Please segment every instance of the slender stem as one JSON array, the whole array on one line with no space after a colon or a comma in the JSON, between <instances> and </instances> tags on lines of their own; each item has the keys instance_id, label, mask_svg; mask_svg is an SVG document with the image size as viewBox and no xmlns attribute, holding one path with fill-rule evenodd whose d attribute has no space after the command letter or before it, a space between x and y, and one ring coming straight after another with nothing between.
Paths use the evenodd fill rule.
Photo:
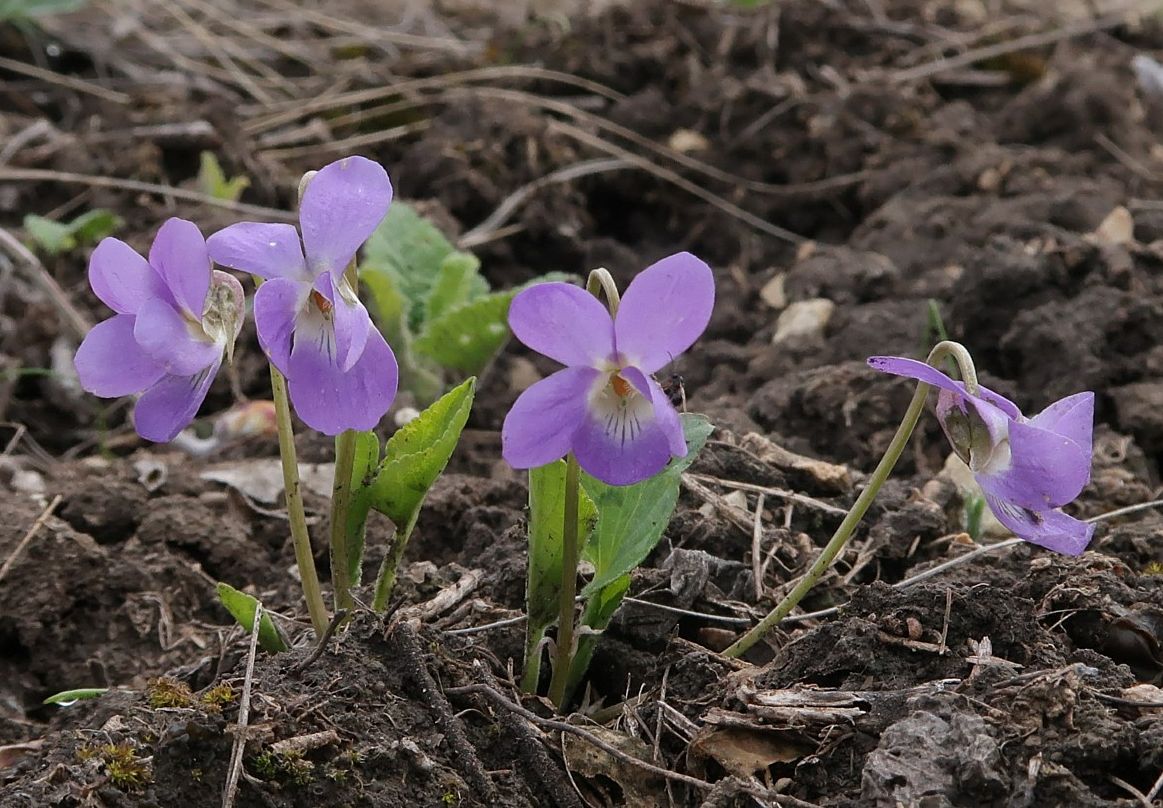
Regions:
<instances>
[{"instance_id":1,"label":"slender stem","mask_svg":"<svg viewBox=\"0 0 1163 808\"><path fill-rule=\"evenodd\" d=\"M901 423L881 460L870 477L867 484L829 541L808 571L778 605L753 628L723 652L727 657L738 657L753 646L788 615L817 582L846 544L898 461L923 411L930 385L919 383ZM941 341L930 353L926 363L937 367L947 356L953 358L959 366L966 389L972 394L977 394L978 384L972 358L962 345L949 341Z\"/></svg>"},{"instance_id":2,"label":"slender stem","mask_svg":"<svg viewBox=\"0 0 1163 808\"><path fill-rule=\"evenodd\" d=\"M525 655L525 664L521 684L522 691L526 693L535 694L540 680L543 650L541 646L546 632L542 631L530 632L526 642Z\"/></svg>"},{"instance_id":3,"label":"slender stem","mask_svg":"<svg viewBox=\"0 0 1163 808\"><path fill-rule=\"evenodd\" d=\"M345 430L336 437L336 449L334 471L334 483L331 504L331 520L330 551L332 584L335 591L336 610L344 609L353 610L354 603L351 591L352 585L350 570L350 549L348 545L348 516L351 500L352 479L357 431Z\"/></svg>"},{"instance_id":4,"label":"slender stem","mask_svg":"<svg viewBox=\"0 0 1163 808\"><path fill-rule=\"evenodd\" d=\"M574 620L577 572L579 557L578 524L579 502L579 465L572 451L567 456L566 465L562 557L562 584L559 599L559 620L549 698L558 708L562 708L574 651Z\"/></svg>"},{"instance_id":5,"label":"slender stem","mask_svg":"<svg viewBox=\"0 0 1163 808\"><path fill-rule=\"evenodd\" d=\"M401 529L397 529L396 539L390 552L381 563L374 590L373 609L381 613L386 609L393 590L398 570L412 532L417 522L418 510L408 524Z\"/></svg>"},{"instance_id":6,"label":"slender stem","mask_svg":"<svg viewBox=\"0 0 1163 808\"><path fill-rule=\"evenodd\" d=\"M303 506L292 423L285 378L272 364L270 368L272 389L285 490L285 495L294 549L302 586L311 620L316 636L322 635L329 623L328 613L322 595L312 549Z\"/></svg>"}]
</instances>

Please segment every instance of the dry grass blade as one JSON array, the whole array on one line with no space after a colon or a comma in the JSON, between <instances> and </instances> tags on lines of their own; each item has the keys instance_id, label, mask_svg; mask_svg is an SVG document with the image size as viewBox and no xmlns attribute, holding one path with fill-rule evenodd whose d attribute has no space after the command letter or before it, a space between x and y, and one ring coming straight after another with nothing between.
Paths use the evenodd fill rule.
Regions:
<instances>
[{"instance_id":1,"label":"dry grass blade","mask_svg":"<svg viewBox=\"0 0 1163 808\"><path fill-rule=\"evenodd\" d=\"M250 635L250 640L243 689L239 702L239 710L228 773L223 794L222 808L232 808L236 796L238 784L242 771L253 683L254 668L256 659L261 618L264 613L263 604L257 603Z\"/></svg>"},{"instance_id":2,"label":"dry grass blade","mask_svg":"<svg viewBox=\"0 0 1163 808\"><path fill-rule=\"evenodd\" d=\"M0 568L0 582L4 579L21 553L39 532L61 502L63 496L58 494L41 513L18 543Z\"/></svg>"},{"instance_id":3,"label":"dry grass blade","mask_svg":"<svg viewBox=\"0 0 1163 808\"><path fill-rule=\"evenodd\" d=\"M0 228L0 247L16 257L18 263L26 267L31 276L30 280L47 296L59 312L64 323L77 339L83 339L93 326L87 317L76 308L52 275L48 272L38 258L5 229Z\"/></svg>"},{"instance_id":4,"label":"dry grass blade","mask_svg":"<svg viewBox=\"0 0 1163 808\"><path fill-rule=\"evenodd\" d=\"M0 57L0 68L64 87L79 92L91 95L115 103L124 105L129 104L132 99L127 94L105 88L89 82L69 76L61 75L49 70L5 57Z\"/></svg>"}]
</instances>

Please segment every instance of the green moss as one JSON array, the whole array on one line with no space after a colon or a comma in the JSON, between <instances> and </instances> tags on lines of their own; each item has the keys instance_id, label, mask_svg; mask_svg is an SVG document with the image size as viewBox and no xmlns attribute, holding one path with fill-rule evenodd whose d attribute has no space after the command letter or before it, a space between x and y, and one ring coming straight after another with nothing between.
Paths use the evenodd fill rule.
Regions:
<instances>
[{"instance_id":1,"label":"green moss","mask_svg":"<svg viewBox=\"0 0 1163 808\"><path fill-rule=\"evenodd\" d=\"M208 712L219 713L227 706L235 702L236 695L231 685L224 682L208 689L201 695L199 701Z\"/></svg>"},{"instance_id":2,"label":"green moss","mask_svg":"<svg viewBox=\"0 0 1163 808\"><path fill-rule=\"evenodd\" d=\"M451 791L446 791L442 796L442 801L445 805L452 806L459 804L459 796L455 793Z\"/></svg>"},{"instance_id":3,"label":"green moss","mask_svg":"<svg viewBox=\"0 0 1163 808\"><path fill-rule=\"evenodd\" d=\"M192 690L185 683L170 677L165 676L149 680L147 687L147 700L150 706L155 709L170 708L188 708L194 705L194 698Z\"/></svg>"},{"instance_id":4,"label":"green moss","mask_svg":"<svg viewBox=\"0 0 1163 808\"><path fill-rule=\"evenodd\" d=\"M123 791L130 792L139 791L152 782L152 772L149 763L138 758L136 749L131 743L92 744L81 747L76 751L76 757L81 761L100 760L110 784Z\"/></svg>"},{"instance_id":5,"label":"green moss","mask_svg":"<svg viewBox=\"0 0 1163 808\"><path fill-rule=\"evenodd\" d=\"M279 781L301 786L314 782L316 776L314 764L304 758L301 752L295 751L279 754L272 751L265 751L251 759L250 768L256 776L268 781Z\"/></svg>"}]
</instances>

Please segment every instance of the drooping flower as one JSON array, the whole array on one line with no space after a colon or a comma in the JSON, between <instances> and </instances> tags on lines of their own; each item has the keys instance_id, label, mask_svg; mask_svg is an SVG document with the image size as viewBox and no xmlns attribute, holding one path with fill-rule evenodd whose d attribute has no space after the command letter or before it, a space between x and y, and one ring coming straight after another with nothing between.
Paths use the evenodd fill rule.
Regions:
<instances>
[{"instance_id":1,"label":"drooping flower","mask_svg":"<svg viewBox=\"0 0 1163 808\"><path fill-rule=\"evenodd\" d=\"M640 273L628 287L614 318L596 298L571 283L547 283L530 287L513 298L508 321L515 336L527 346L567 366L523 391L506 417L502 433L503 457L517 469L543 466L573 451L582 469L610 485L626 485L646 479L661 470L671 458L685 456L687 449L679 415L652 375L689 348L708 325L714 301L713 273L705 263L687 252L664 258Z\"/></svg>"},{"instance_id":2,"label":"drooping flower","mask_svg":"<svg viewBox=\"0 0 1163 808\"><path fill-rule=\"evenodd\" d=\"M255 294L254 314L260 344L275 367L287 378L291 402L301 419L312 428L331 436L348 429L371 430L388 410L397 390L398 368L394 354L372 322L344 271L387 212L394 192L386 172L380 165L363 157L348 157L325 166L311 178L301 198L300 217L301 241L293 225L245 222L232 225L212 235L207 243L214 262L266 278Z\"/></svg>"},{"instance_id":3,"label":"drooping flower","mask_svg":"<svg viewBox=\"0 0 1163 808\"><path fill-rule=\"evenodd\" d=\"M911 378L940 388L935 412L954 450L969 465L993 513L1003 525L1024 540L1070 556L1083 553L1093 536L1094 526L1071 517L1058 509L1075 499L1088 482L1091 470L1094 394L1086 391L1057 401L1032 418L1025 418L1013 402L979 385L978 395L970 395L963 385L925 363L906 358L876 356L868 360L869 365L879 371Z\"/></svg>"},{"instance_id":4,"label":"drooping flower","mask_svg":"<svg viewBox=\"0 0 1163 808\"><path fill-rule=\"evenodd\" d=\"M237 278L212 269L205 242L196 224L172 217L159 228L147 260L115 237L102 240L91 256L88 275L93 292L117 314L95 326L84 339L73 360L82 386L88 392L107 398L142 393L133 413L136 431L146 439L163 443L172 439L194 419L222 362L224 352L231 353L244 317L243 291Z\"/></svg>"}]
</instances>

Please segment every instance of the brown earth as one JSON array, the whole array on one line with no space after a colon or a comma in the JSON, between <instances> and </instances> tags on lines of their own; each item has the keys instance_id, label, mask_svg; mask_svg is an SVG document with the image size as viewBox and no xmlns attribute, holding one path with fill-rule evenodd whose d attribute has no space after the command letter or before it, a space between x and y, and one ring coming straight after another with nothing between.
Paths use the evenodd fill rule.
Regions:
<instances>
[{"instance_id":1,"label":"brown earth","mask_svg":"<svg viewBox=\"0 0 1163 808\"><path fill-rule=\"evenodd\" d=\"M1154 498L1163 451L1163 178L1163 98L1135 79L1131 59L1163 52L1163 29L1152 15L1072 16L1073 7L948 0L791 0L752 12L688 0L656 0L566 17L540 3L516 4L499 20L482 4L445 2L437 12L334 0L323 15L276 1L191 0L134 14L107 0L36 28L0 25L0 56L52 72L33 75L0 62L0 226L14 234L26 212L66 219L90 207L112 208L128 222L121 235L140 248L171 214L196 219L206 231L255 214L124 186L124 179L194 190L199 151L208 148L253 182L244 203L288 210L300 173L352 151L384 162L401 196L422 203L473 247L494 286L514 285L546 271L608 267L622 283L660 255L689 248L717 268L718 305L707 335L676 363L690 406L719 424L669 527L595 654L587 697L565 732L542 703L515 692L524 632L519 622L463 631L520 615L524 592L524 479L500 463L498 428L521 380L553 366L512 344L483 382L463 445L422 514L393 616L385 623L363 612L316 656L297 593L285 516L253 494L201 477L227 464L249 476L276 451L263 437L225 443L200 456L141 443L126 424L126 406L82 396L67 374L77 319L105 316L86 286L82 253L28 264L0 243L0 410L7 447L0 459L0 806L220 806L246 674L249 641L213 597L215 580L250 589L280 615L297 648L255 662L238 805L1142 806L1163 773L1163 521L1152 509L1101 521L1089 553L1071 560L1026 545L982 554L914 585L910 577L970 551L963 496L942 470L948 450L931 416L840 562L802 604L805 611L842 606L838 614L790 621L745 665L714 653L778 599L827 539L893 433L911 389L863 366L869 353L920 354L935 338L930 300L946 329L973 351L985 382L1033 413L1065 394L1095 390L1098 421L1094 476L1072 511L1087 518ZM220 377L203 413L268 393L262 356L246 331L234 378ZM739 486L767 488L759 546L765 558L758 599L751 558L756 494ZM62 709L40 705L49 694L80 686L114 687L105 697ZM539 183L505 222L488 217L527 183ZM371 523L368 568L385 552L387 525ZM328 443L301 435L302 460L327 462ZM308 492L315 534L324 536L326 500ZM351 101L343 91L381 87L379 100ZM786 459L772 445L845 468ZM542 179L582 162L570 180Z\"/></svg>"}]
</instances>

